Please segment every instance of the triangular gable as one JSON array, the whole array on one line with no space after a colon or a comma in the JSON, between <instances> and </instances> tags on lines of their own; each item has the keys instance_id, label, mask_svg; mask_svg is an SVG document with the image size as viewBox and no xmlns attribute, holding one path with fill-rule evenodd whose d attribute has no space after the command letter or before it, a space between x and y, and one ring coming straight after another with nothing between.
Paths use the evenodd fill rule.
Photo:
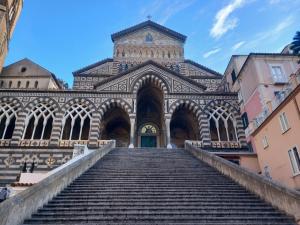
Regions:
<instances>
[{"instance_id":1,"label":"triangular gable","mask_svg":"<svg viewBox=\"0 0 300 225\"><path fill-rule=\"evenodd\" d=\"M38 64L27 58L25 58L23 59L18 61L7 66L3 68L1 75L4 76L44 76L52 76L53 74L49 71L43 67Z\"/></svg>"},{"instance_id":2,"label":"triangular gable","mask_svg":"<svg viewBox=\"0 0 300 225\"><path fill-rule=\"evenodd\" d=\"M159 79L163 81L167 88L170 93L203 93L206 88L205 86L198 83L175 72L164 67L157 63L153 61L148 61L133 68L124 73L122 73L99 83L95 85L95 89L99 91L112 92L132 92L135 84L140 79L148 75L154 75Z\"/></svg>"},{"instance_id":3,"label":"triangular gable","mask_svg":"<svg viewBox=\"0 0 300 225\"><path fill-rule=\"evenodd\" d=\"M131 27L123 30L119 32L115 33L111 35L111 38L113 42L117 39L124 36L142 29L149 27L153 29L163 33L170 37L174 38L184 43L187 37L186 36L179 33L161 25L154 22L150 20L146 21Z\"/></svg>"},{"instance_id":4,"label":"triangular gable","mask_svg":"<svg viewBox=\"0 0 300 225\"><path fill-rule=\"evenodd\" d=\"M217 78L222 78L222 74L219 73L202 65L191 60L185 60L184 62L186 65L187 72L186 72L188 76L210 77Z\"/></svg>"},{"instance_id":5,"label":"triangular gable","mask_svg":"<svg viewBox=\"0 0 300 225\"><path fill-rule=\"evenodd\" d=\"M73 75L85 74L109 74L110 72L113 60L114 59L108 58L103 60L102 60L95 63L87 66L78 70L73 72Z\"/></svg>"}]
</instances>

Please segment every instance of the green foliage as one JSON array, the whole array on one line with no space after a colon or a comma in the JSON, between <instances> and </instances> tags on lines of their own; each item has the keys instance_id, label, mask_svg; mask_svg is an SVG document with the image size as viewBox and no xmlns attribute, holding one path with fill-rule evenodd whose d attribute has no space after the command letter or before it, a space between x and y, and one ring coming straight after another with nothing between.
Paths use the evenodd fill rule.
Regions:
<instances>
[{"instance_id":1,"label":"green foliage","mask_svg":"<svg viewBox=\"0 0 300 225\"><path fill-rule=\"evenodd\" d=\"M293 39L293 42L291 44L291 50L292 50L294 54L296 54L300 56L300 31L297 31Z\"/></svg>"},{"instance_id":2,"label":"green foliage","mask_svg":"<svg viewBox=\"0 0 300 225\"><path fill-rule=\"evenodd\" d=\"M60 83L63 88L64 89L68 89L69 88L68 83L61 79L57 79L59 83Z\"/></svg>"}]
</instances>

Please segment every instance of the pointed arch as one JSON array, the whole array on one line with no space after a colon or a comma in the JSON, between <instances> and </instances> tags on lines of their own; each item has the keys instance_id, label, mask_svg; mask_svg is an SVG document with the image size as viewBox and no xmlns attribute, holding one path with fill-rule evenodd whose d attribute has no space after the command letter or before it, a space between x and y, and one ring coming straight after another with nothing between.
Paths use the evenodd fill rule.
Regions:
<instances>
[{"instance_id":1,"label":"pointed arch","mask_svg":"<svg viewBox=\"0 0 300 225\"><path fill-rule=\"evenodd\" d=\"M0 99L0 140L7 139L11 139L13 134L14 128L15 128L18 111L22 108L20 101L17 99L8 97L4 97Z\"/></svg>"},{"instance_id":2,"label":"pointed arch","mask_svg":"<svg viewBox=\"0 0 300 225\"><path fill-rule=\"evenodd\" d=\"M137 94L138 90L145 85L151 83L155 86L162 90L164 94L170 93L170 88L166 80L160 76L154 73L152 73L150 74L145 75L143 74L141 75L136 79L132 82L130 90L134 93L132 94Z\"/></svg>"},{"instance_id":3,"label":"pointed arch","mask_svg":"<svg viewBox=\"0 0 300 225\"><path fill-rule=\"evenodd\" d=\"M239 141L240 138L238 134L238 128L237 124L238 114L239 116L238 110L229 103L223 100L213 100L206 105L205 110L206 113L208 118L211 138L211 141Z\"/></svg>"},{"instance_id":4,"label":"pointed arch","mask_svg":"<svg viewBox=\"0 0 300 225\"><path fill-rule=\"evenodd\" d=\"M100 139L104 140L108 140L112 139L116 141L116 147L128 147L130 139L130 131L131 127L129 115L131 111L131 107L124 100L118 99L113 101L109 100L107 101L100 106L101 122Z\"/></svg>"},{"instance_id":5,"label":"pointed arch","mask_svg":"<svg viewBox=\"0 0 300 225\"><path fill-rule=\"evenodd\" d=\"M101 117L110 109L115 107L119 107L123 109L128 115L133 112L132 108L125 100L121 99L109 99L101 104L98 110L100 113Z\"/></svg>"},{"instance_id":6,"label":"pointed arch","mask_svg":"<svg viewBox=\"0 0 300 225\"><path fill-rule=\"evenodd\" d=\"M201 140L200 127L200 122L201 109L194 101L188 100L178 100L170 106L169 111L171 115L170 128L170 136L172 145L178 147L184 147L185 140Z\"/></svg>"},{"instance_id":7,"label":"pointed arch","mask_svg":"<svg viewBox=\"0 0 300 225\"><path fill-rule=\"evenodd\" d=\"M90 101L86 99L82 98L77 98L71 100L65 104L62 108L64 115L62 121L62 128L61 139L64 140L88 140L89 138L90 128L91 126L92 114L95 110L95 105Z\"/></svg>"},{"instance_id":8,"label":"pointed arch","mask_svg":"<svg viewBox=\"0 0 300 225\"><path fill-rule=\"evenodd\" d=\"M51 136L53 126L53 122L55 117L55 113L59 110L59 106L56 101L50 98L46 98L40 97L42 98L38 98L27 104L25 111L28 113L25 119L25 127L23 134L22 139L31 140L49 140Z\"/></svg>"}]
</instances>

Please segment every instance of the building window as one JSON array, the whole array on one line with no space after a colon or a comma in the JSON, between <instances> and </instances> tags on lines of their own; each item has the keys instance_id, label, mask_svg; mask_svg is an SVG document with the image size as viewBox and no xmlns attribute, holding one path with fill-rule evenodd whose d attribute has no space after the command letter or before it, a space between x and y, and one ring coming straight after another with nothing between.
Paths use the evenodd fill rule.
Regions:
<instances>
[{"instance_id":1,"label":"building window","mask_svg":"<svg viewBox=\"0 0 300 225\"><path fill-rule=\"evenodd\" d=\"M236 80L236 74L234 69L231 73L232 83L234 84Z\"/></svg>"},{"instance_id":2,"label":"building window","mask_svg":"<svg viewBox=\"0 0 300 225\"><path fill-rule=\"evenodd\" d=\"M34 86L34 88L38 88L38 81L35 81Z\"/></svg>"},{"instance_id":3,"label":"building window","mask_svg":"<svg viewBox=\"0 0 300 225\"><path fill-rule=\"evenodd\" d=\"M20 71L23 73L25 73L27 69L26 67L22 67Z\"/></svg>"},{"instance_id":4,"label":"building window","mask_svg":"<svg viewBox=\"0 0 300 225\"><path fill-rule=\"evenodd\" d=\"M280 114L279 117L281 128L283 133L287 131L289 128L289 126L286 114L285 112L284 112Z\"/></svg>"},{"instance_id":5,"label":"building window","mask_svg":"<svg viewBox=\"0 0 300 225\"><path fill-rule=\"evenodd\" d=\"M12 81L9 81L9 88L13 87L12 86Z\"/></svg>"},{"instance_id":6,"label":"building window","mask_svg":"<svg viewBox=\"0 0 300 225\"><path fill-rule=\"evenodd\" d=\"M292 168L294 176L295 175L296 175L300 174L300 159L299 154L297 148L298 147L293 147L295 148L290 149L288 152Z\"/></svg>"},{"instance_id":7,"label":"building window","mask_svg":"<svg viewBox=\"0 0 300 225\"><path fill-rule=\"evenodd\" d=\"M268 147L269 146L268 141L266 136L264 136L262 140L263 145L264 149Z\"/></svg>"},{"instance_id":8,"label":"building window","mask_svg":"<svg viewBox=\"0 0 300 225\"><path fill-rule=\"evenodd\" d=\"M18 81L17 86L17 88L20 88L21 86L21 81Z\"/></svg>"},{"instance_id":9,"label":"building window","mask_svg":"<svg viewBox=\"0 0 300 225\"><path fill-rule=\"evenodd\" d=\"M23 135L23 139L36 140L49 140L51 135L55 113L54 115L55 108L54 106L48 103L39 103L38 105L33 108L27 116L25 122L25 131Z\"/></svg>"},{"instance_id":10,"label":"building window","mask_svg":"<svg viewBox=\"0 0 300 225\"><path fill-rule=\"evenodd\" d=\"M30 88L29 87L30 82L28 80L26 83L26 88Z\"/></svg>"},{"instance_id":11,"label":"building window","mask_svg":"<svg viewBox=\"0 0 300 225\"><path fill-rule=\"evenodd\" d=\"M0 85L2 89L4 86L4 81L3 82L2 80Z\"/></svg>"},{"instance_id":12,"label":"building window","mask_svg":"<svg viewBox=\"0 0 300 225\"><path fill-rule=\"evenodd\" d=\"M87 105L84 105L76 104L71 106L65 114L62 121L62 128L61 139L64 140L87 140L89 139L89 135L91 119L91 114L90 110Z\"/></svg>"},{"instance_id":13,"label":"building window","mask_svg":"<svg viewBox=\"0 0 300 225\"><path fill-rule=\"evenodd\" d=\"M17 116L17 112L18 106L16 105L12 102L1 102L0 105L0 139L11 139L13 135L14 127L15 129L15 124Z\"/></svg>"},{"instance_id":14,"label":"building window","mask_svg":"<svg viewBox=\"0 0 300 225\"><path fill-rule=\"evenodd\" d=\"M286 83L287 81L286 76L285 76L281 67L282 66L271 66L271 68L273 79L275 83Z\"/></svg>"},{"instance_id":15,"label":"building window","mask_svg":"<svg viewBox=\"0 0 300 225\"><path fill-rule=\"evenodd\" d=\"M248 142L247 145L250 152L254 152L253 149L252 143L250 142Z\"/></svg>"},{"instance_id":16,"label":"building window","mask_svg":"<svg viewBox=\"0 0 300 225\"><path fill-rule=\"evenodd\" d=\"M232 113L227 110L224 106L217 106L216 108L212 108L209 110L210 114L209 120L211 139L213 141L238 141L238 139L236 129L236 121L233 117Z\"/></svg>"},{"instance_id":17,"label":"building window","mask_svg":"<svg viewBox=\"0 0 300 225\"><path fill-rule=\"evenodd\" d=\"M246 129L248 127L249 123L248 119L247 112L244 112L241 117L242 119L242 121L244 129Z\"/></svg>"},{"instance_id":18,"label":"building window","mask_svg":"<svg viewBox=\"0 0 300 225\"><path fill-rule=\"evenodd\" d=\"M148 42L152 42L153 40L153 38L151 34L149 32L146 36L145 41Z\"/></svg>"},{"instance_id":19,"label":"building window","mask_svg":"<svg viewBox=\"0 0 300 225\"><path fill-rule=\"evenodd\" d=\"M239 103L243 102L243 97L240 89L238 92L238 97Z\"/></svg>"}]
</instances>

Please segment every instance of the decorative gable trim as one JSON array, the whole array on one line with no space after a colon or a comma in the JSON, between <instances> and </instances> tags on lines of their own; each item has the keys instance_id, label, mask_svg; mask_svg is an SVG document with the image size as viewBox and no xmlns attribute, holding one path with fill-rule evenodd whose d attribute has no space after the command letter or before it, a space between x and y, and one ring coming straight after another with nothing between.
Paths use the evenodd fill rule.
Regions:
<instances>
[{"instance_id":1,"label":"decorative gable trim","mask_svg":"<svg viewBox=\"0 0 300 225\"><path fill-rule=\"evenodd\" d=\"M108 62L113 62L113 59L112 58L108 58L103 60L102 60L95 63L82 68L73 72L73 76L78 75L84 72L99 66Z\"/></svg>"},{"instance_id":2,"label":"decorative gable trim","mask_svg":"<svg viewBox=\"0 0 300 225\"><path fill-rule=\"evenodd\" d=\"M221 79L223 76L223 75L213 70L198 63L194 61L190 60L184 60L184 63L190 64L196 67L209 73L216 76Z\"/></svg>"},{"instance_id":3,"label":"decorative gable trim","mask_svg":"<svg viewBox=\"0 0 300 225\"><path fill-rule=\"evenodd\" d=\"M163 33L180 41L185 42L187 37L184 35L170 29L154 22L150 20L143 22L134 26L130 27L119 32L117 32L111 35L111 38L113 42L117 39L128 34L147 27L150 27Z\"/></svg>"},{"instance_id":4,"label":"decorative gable trim","mask_svg":"<svg viewBox=\"0 0 300 225\"><path fill-rule=\"evenodd\" d=\"M124 74L118 75L110 79L108 79L95 85L95 89L98 91L113 92L136 92L144 83L149 81L157 83L162 89L166 93L192 93L196 94L199 93L203 93L206 87L193 81L178 74L170 73L174 71L170 71L164 68L159 67L152 62L148 62L148 63L135 69L128 72Z\"/></svg>"}]
</instances>

